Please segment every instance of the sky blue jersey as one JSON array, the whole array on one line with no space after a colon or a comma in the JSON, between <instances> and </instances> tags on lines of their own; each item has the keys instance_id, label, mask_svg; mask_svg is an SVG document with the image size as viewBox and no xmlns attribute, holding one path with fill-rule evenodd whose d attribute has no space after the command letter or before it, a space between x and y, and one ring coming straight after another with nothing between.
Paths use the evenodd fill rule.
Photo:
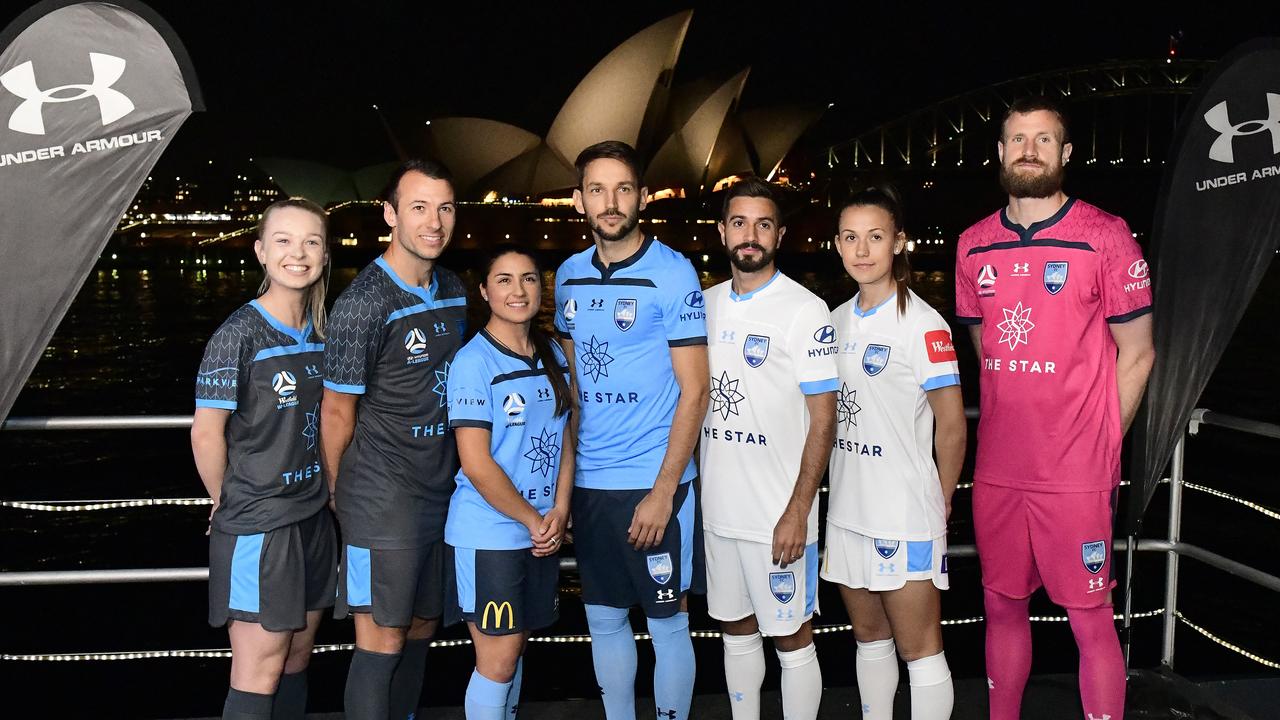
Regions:
<instances>
[{"instance_id":1,"label":"sky blue jersey","mask_svg":"<svg viewBox=\"0 0 1280 720\"><path fill-rule=\"evenodd\" d=\"M541 362L513 353L482 330L456 354L448 380L449 418L450 428L473 427L491 431L490 454L525 500L543 515L553 507L567 415L555 416L555 394ZM455 547L497 550L531 548L529 530L520 522L496 510L481 495L461 469L455 477L457 487L452 495L445 530L445 541ZM567 376L568 370L563 353L552 343L559 371Z\"/></svg>"},{"instance_id":2,"label":"sky blue jersey","mask_svg":"<svg viewBox=\"0 0 1280 720\"><path fill-rule=\"evenodd\" d=\"M578 439L575 484L580 487L615 490L652 489L663 459L680 391L673 370L669 348L707 344L705 304L696 272L684 256L653 238L646 238L636 254L605 269L593 247L569 257L556 272L556 329L561 336L573 340L581 417ZM696 471L691 458L681 478L684 483L692 479Z\"/></svg>"}]
</instances>

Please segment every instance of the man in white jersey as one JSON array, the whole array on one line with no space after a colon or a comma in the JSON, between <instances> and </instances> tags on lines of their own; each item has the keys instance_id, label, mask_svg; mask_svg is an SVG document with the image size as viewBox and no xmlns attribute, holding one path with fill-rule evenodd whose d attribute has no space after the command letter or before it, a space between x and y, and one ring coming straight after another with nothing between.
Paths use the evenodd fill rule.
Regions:
<instances>
[{"instance_id":1,"label":"man in white jersey","mask_svg":"<svg viewBox=\"0 0 1280 720\"><path fill-rule=\"evenodd\" d=\"M775 268L774 258L785 230L780 224L776 190L764 181L752 177L734 185L727 191L719 230L731 262L733 278L706 291L711 393L700 444L709 615L722 622L725 672L734 720L758 719L765 662L761 631L772 636L781 666L784 715L791 720L817 717L823 683L812 638L811 617L817 608L818 530L815 497L830 454L834 435L837 343L826 303Z\"/></svg>"}]
</instances>

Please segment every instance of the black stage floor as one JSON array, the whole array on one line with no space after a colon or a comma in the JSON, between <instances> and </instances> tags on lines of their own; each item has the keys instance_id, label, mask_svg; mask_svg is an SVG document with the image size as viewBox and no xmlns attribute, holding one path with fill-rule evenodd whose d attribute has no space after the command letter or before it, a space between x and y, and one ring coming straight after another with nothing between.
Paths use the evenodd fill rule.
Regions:
<instances>
[{"instance_id":1,"label":"black stage floor","mask_svg":"<svg viewBox=\"0 0 1280 720\"><path fill-rule=\"evenodd\" d=\"M1125 717L1129 720L1269 720L1280 717L1280 678L1234 678L1193 682L1172 673L1156 670L1131 671ZM1081 714L1075 675L1044 675L1031 678L1023 704L1022 717L1037 720L1080 720ZM593 699L556 702L531 702L521 706L519 720L604 720L603 706ZM957 682L953 720L978 720L987 718L987 692L983 679L966 679ZM856 688L826 688L819 720L855 720L862 717ZM728 720L731 714L727 697L705 695L694 698L691 720ZM417 717L423 720L464 720L463 708L423 708ZM782 719L780 694L776 691L763 693L762 720ZM910 720L909 689L904 685L899 688L895 709L895 720ZM637 710L639 719L654 717L652 699L640 699ZM341 713L309 715L314 720L341 720Z\"/></svg>"}]
</instances>

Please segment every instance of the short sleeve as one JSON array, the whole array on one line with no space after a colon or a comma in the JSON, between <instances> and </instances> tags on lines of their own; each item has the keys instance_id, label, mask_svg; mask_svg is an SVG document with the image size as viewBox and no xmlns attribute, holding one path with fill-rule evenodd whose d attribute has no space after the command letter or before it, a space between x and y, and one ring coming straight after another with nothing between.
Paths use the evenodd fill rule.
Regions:
<instances>
[{"instance_id":1,"label":"short sleeve","mask_svg":"<svg viewBox=\"0 0 1280 720\"><path fill-rule=\"evenodd\" d=\"M565 288L563 282L566 265L562 265L556 274L554 327L558 336L565 339L571 339L568 322L576 312L576 305L567 305L571 298L570 293Z\"/></svg>"},{"instance_id":2,"label":"short sleeve","mask_svg":"<svg viewBox=\"0 0 1280 720\"><path fill-rule=\"evenodd\" d=\"M788 331L787 344L793 356L795 379L804 395L810 395L836 391L839 387L836 359L839 346L838 339L828 310L822 301L815 299L799 307Z\"/></svg>"},{"instance_id":3,"label":"short sleeve","mask_svg":"<svg viewBox=\"0 0 1280 720\"><path fill-rule=\"evenodd\" d=\"M1124 221L1117 218L1113 232L1108 233L1102 252L1099 283L1104 315L1109 323L1123 323L1150 312L1152 308L1152 291L1148 265L1128 226Z\"/></svg>"},{"instance_id":4,"label":"short sleeve","mask_svg":"<svg viewBox=\"0 0 1280 720\"><path fill-rule=\"evenodd\" d=\"M451 428L464 427L477 427L492 430L494 410L490 393L492 375L486 371L486 365L478 355L468 353L455 358L448 375L447 390L449 423Z\"/></svg>"},{"instance_id":5,"label":"short sleeve","mask_svg":"<svg viewBox=\"0 0 1280 720\"><path fill-rule=\"evenodd\" d=\"M690 263L682 257L671 266L661 289L661 300L662 319L669 347L705 345L707 341L705 301L697 275Z\"/></svg>"},{"instance_id":6,"label":"short sleeve","mask_svg":"<svg viewBox=\"0 0 1280 720\"><path fill-rule=\"evenodd\" d=\"M958 323L969 325L982 324L982 315L978 300L976 283L977 279L972 269L972 263L967 255L966 244L962 235L957 252L957 257L955 274L956 314Z\"/></svg>"},{"instance_id":7,"label":"short sleeve","mask_svg":"<svg viewBox=\"0 0 1280 720\"><path fill-rule=\"evenodd\" d=\"M915 326L910 332L911 344L909 355L915 381L925 392L940 388L960 384L960 378L957 358L950 328L940 316L933 312L928 312Z\"/></svg>"},{"instance_id":8,"label":"short sleeve","mask_svg":"<svg viewBox=\"0 0 1280 720\"><path fill-rule=\"evenodd\" d=\"M325 362L325 388L348 394L364 394L366 382L369 371L379 352L384 322L381 314L372 303L364 299L345 294L338 299L328 318L326 329Z\"/></svg>"},{"instance_id":9,"label":"short sleeve","mask_svg":"<svg viewBox=\"0 0 1280 720\"><path fill-rule=\"evenodd\" d=\"M248 366L247 352L249 337L229 323L219 328L208 342L197 374L195 391L196 407L214 408L228 410L236 410L238 402L238 387L247 380Z\"/></svg>"}]
</instances>

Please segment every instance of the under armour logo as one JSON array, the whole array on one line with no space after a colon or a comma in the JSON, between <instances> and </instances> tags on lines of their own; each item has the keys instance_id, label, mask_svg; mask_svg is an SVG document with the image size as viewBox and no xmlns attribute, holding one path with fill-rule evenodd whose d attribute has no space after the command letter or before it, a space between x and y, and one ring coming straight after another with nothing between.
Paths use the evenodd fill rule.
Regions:
<instances>
[{"instance_id":1,"label":"under armour logo","mask_svg":"<svg viewBox=\"0 0 1280 720\"><path fill-rule=\"evenodd\" d=\"M987 680L989 689L994 689L995 685L992 679L988 677Z\"/></svg>"},{"instance_id":2,"label":"under armour logo","mask_svg":"<svg viewBox=\"0 0 1280 720\"><path fill-rule=\"evenodd\" d=\"M730 697L736 702L742 702L745 698L745 694L740 692L730 692Z\"/></svg>"},{"instance_id":3,"label":"under armour logo","mask_svg":"<svg viewBox=\"0 0 1280 720\"><path fill-rule=\"evenodd\" d=\"M1103 714L1100 718L1095 716L1091 713L1088 713L1087 718L1090 720L1110 720L1111 716L1108 714Z\"/></svg>"},{"instance_id":4,"label":"under armour logo","mask_svg":"<svg viewBox=\"0 0 1280 720\"><path fill-rule=\"evenodd\" d=\"M894 563L878 563L878 570L879 574L892 573L896 572L895 565Z\"/></svg>"},{"instance_id":5,"label":"under armour logo","mask_svg":"<svg viewBox=\"0 0 1280 720\"><path fill-rule=\"evenodd\" d=\"M444 322L433 322L433 328L436 335L439 336L447 334L447 324Z\"/></svg>"},{"instance_id":6,"label":"under armour logo","mask_svg":"<svg viewBox=\"0 0 1280 720\"><path fill-rule=\"evenodd\" d=\"M865 703L861 705L863 715L869 714L871 711L870 705Z\"/></svg>"},{"instance_id":7,"label":"under armour logo","mask_svg":"<svg viewBox=\"0 0 1280 720\"><path fill-rule=\"evenodd\" d=\"M792 620L794 617L794 611L789 608L780 608L782 607L776 609L776 620Z\"/></svg>"},{"instance_id":8,"label":"under armour logo","mask_svg":"<svg viewBox=\"0 0 1280 720\"><path fill-rule=\"evenodd\" d=\"M604 299L600 298L595 298L590 301L590 309L602 309L604 304Z\"/></svg>"},{"instance_id":9,"label":"under armour logo","mask_svg":"<svg viewBox=\"0 0 1280 720\"><path fill-rule=\"evenodd\" d=\"M674 589L656 590L657 602L668 602L674 600L675 591Z\"/></svg>"},{"instance_id":10,"label":"under armour logo","mask_svg":"<svg viewBox=\"0 0 1280 720\"><path fill-rule=\"evenodd\" d=\"M29 61L17 66L0 76L0 84L24 101L11 113L8 125L9 129L31 135L45 135L45 128L42 110L44 104L71 102L93 96L98 102L102 124L105 126L124 117L136 108L133 103L126 95L110 87L123 76L126 65L125 59L99 53L89 53L89 59L94 78L90 84L70 84L42 90L36 83L33 63ZM63 97L55 96L70 90L81 90L79 94Z\"/></svg>"},{"instance_id":11,"label":"under armour logo","mask_svg":"<svg viewBox=\"0 0 1280 720\"><path fill-rule=\"evenodd\" d=\"M1266 131L1271 133L1273 154L1280 154L1280 94L1266 93L1266 97L1269 113L1265 120L1251 120L1232 125L1230 120L1226 101L1221 102L1205 113L1204 119L1211 128L1219 133L1219 137L1211 144L1208 155L1210 159L1225 163L1234 163L1233 141L1235 137L1251 135Z\"/></svg>"},{"instance_id":12,"label":"under armour logo","mask_svg":"<svg viewBox=\"0 0 1280 720\"><path fill-rule=\"evenodd\" d=\"M1089 586L1090 592L1098 591L1104 588L1105 584L1105 579L1101 578L1095 578L1089 580Z\"/></svg>"},{"instance_id":13,"label":"under armour logo","mask_svg":"<svg viewBox=\"0 0 1280 720\"><path fill-rule=\"evenodd\" d=\"M317 365L313 364L305 364L305 370L309 378L314 378L319 377L321 373Z\"/></svg>"},{"instance_id":14,"label":"under armour logo","mask_svg":"<svg viewBox=\"0 0 1280 720\"><path fill-rule=\"evenodd\" d=\"M720 336L720 342L730 343L734 342L735 338L736 332L731 330L722 330Z\"/></svg>"},{"instance_id":15,"label":"under armour logo","mask_svg":"<svg viewBox=\"0 0 1280 720\"><path fill-rule=\"evenodd\" d=\"M674 720L678 715L675 709L671 709L665 710L661 708L657 708L656 713L656 718L666 718L669 720Z\"/></svg>"},{"instance_id":16,"label":"under armour logo","mask_svg":"<svg viewBox=\"0 0 1280 720\"><path fill-rule=\"evenodd\" d=\"M551 395L551 391L546 388L540 388L537 390L538 400L549 400Z\"/></svg>"},{"instance_id":17,"label":"under armour logo","mask_svg":"<svg viewBox=\"0 0 1280 720\"><path fill-rule=\"evenodd\" d=\"M1029 273L1029 269L1030 263L1014 263L1013 268L1013 273Z\"/></svg>"}]
</instances>

